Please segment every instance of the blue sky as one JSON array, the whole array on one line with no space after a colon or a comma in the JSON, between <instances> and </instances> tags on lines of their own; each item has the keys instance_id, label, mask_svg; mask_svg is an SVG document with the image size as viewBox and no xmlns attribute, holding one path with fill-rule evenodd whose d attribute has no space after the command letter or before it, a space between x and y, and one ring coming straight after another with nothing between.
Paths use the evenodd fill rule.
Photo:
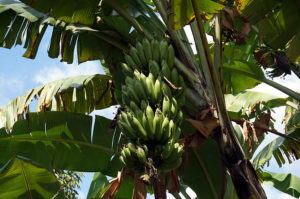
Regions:
<instances>
[{"instance_id":1,"label":"blue sky","mask_svg":"<svg viewBox=\"0 0 300 199\"><path fill-rule=\"evenodd\" d=\"M0 70L0 107L4 106L10 100L23 94L29 89L33 88L42 84L69 76L74 76L82 74L89 74L104 73L100 65L99 61L89 62L84 63L79 66L76 64L66 64L59 61L59 59L52 59L47 56L47 51L51 32L50 27L45 34L45 36L41 42L39 52L34 60L23 58L22 55L25 51L22 47L18 46L10 50L2 48L0 48L0 57L1 61ZM267 170L280 173L286 173L290 172L300 177L300 160L296 161L292 164L286 164L281 168L279 168L274 160L271 160L270 165ZM277 80L277 82L281 83L288 87L300 91L300 81L294 76L291 77L288 77L284 80ZM263 185L269 198L276 198L287 199L292 198L290 196L277 191L269 185ZM92 179L93 173L86 173L86 176L81 184L81 190L79 190L81 199L84 199L88 191L89 185ZM284 108L280 108L276 110L277 114L272 116L277 120L275 127L278 131L283 132L283 126L281 123L284 113ZM259 91L266 92L283 97L286 95L266 85L263 84L253 89ZM99 114L111 118L113 117L114 108L103 110L93 114ZM277 137L276 135L268 134L262 146L264 146Z\"/></svg>"}]
</instances>

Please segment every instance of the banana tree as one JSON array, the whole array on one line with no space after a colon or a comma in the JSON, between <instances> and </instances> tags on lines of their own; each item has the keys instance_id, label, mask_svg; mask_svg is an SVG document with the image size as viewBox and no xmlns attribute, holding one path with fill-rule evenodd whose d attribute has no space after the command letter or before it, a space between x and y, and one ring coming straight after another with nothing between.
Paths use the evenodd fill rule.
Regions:
<instances>
[{"instance_id":1,"label":"banana tree","mask_svg":"<svg viewBox=\"0 0 300 199\"><path fill-rule=\"evenodd\" d=\"M280 165L284 163L283 152L289 160L299 158L299 121L298 104L300 96L297 92L278 84L266 77L261 67L267 69L272 77L294 73L299 76L299 26L295 26L299 17L299 5L293 1L231 1L222 3L209 0L198 1L192 0L149 1L129 0L120 2L115 0L93 0L86 2L66 0L54 1L0 0L0 46L10 48L14 45L23 45L26 50L23 56L34 60L38 50L40 42L47 28L52 27L52 32L48 53L49 58L61 57L61 61L72 63L76 52L79 63L91 60L100 60L107 75L81 76L59 80L30 90L25 94L13 100L0 110L0 154L1 178L5 179L10 176L8 165L20 161L12 157L21 157L36 167L40 168L100 172L95 175L87 198L145 198L147 193L154 193L156 198L166 198L166 189L179 199L187 186L193 189L199 198L229 198L236 193L239 198L267 198L259 181L278 182L280 177L261 170L265 164L273 155ZM165 73L160 80L171 89L171 96L184 89L184 100L179 101L184 120L179 127L181 131L177 140L180 146L184 146L183 161L166 172L160 172L149 175L149 171L156 171L156 164L148 163L146 175L142 175L133 167L122 165L122 151L131 139L142 146L146 135L141 134L139 139L127 132L122 123L121 113L130 109L133 115L138 115L137 109L129 107L124 96L135 101L135 92L129 89L131 84L127 77L132 77L133 68L125 69L124 63L140 67L148 65L146 45L155 40L162 45L153 44L152 55L158 52L158 58L161 62L164 46L174 50L173 55L166 55L165 60L184 80L181 88ZM285 105L291 118L287 124L288 132L281 133L272 128L270 109ZM290 98L284 99L264 94L245 91L263 82L287 94ZM250 160L257 146L262 142L265 132L270 132L281 136L255 157L252 164ZM113 121L99 116L93 117L88 115L93 111L106 108L117 104L121 106ZM45 190L27 186L10 197L31 197L35 194L43 194ZM299 189L295 186L286 187L273 183L282 191L299 196ZM196 47L196 52L192 50L190 42L183 28L188 25L192 31L192 40ZM31 112L29 106L34 98L38 100L36 112ZM244 137L238 127L233 127L232 120L243 127ZM155 73L151 66L150 70L140 68L138 72ZM54 197L59 197L50 185L47 194L52 193ZM207 33L213 37L213 42L208 42ZM41 181L37 181L40 186L47 186ZM7 186L4 179L0 186ZM152 91L146 94L157 96ZM113 178L109 183L106 176ZM173 62L166 57L174 57ZM152 140L150 145L158 144ZM289 178L284 181L293 181Z\"/></svg>"}]
</instances>

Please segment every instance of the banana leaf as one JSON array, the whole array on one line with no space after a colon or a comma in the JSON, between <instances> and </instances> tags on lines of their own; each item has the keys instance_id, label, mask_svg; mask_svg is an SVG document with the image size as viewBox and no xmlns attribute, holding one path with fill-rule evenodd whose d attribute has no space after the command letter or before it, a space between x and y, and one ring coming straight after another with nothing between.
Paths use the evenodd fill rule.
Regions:
<instances>
[{"instance_id":1,"label":"banana leaf","mask_svg":"<svg viewBox=\"0 0 300 199\"><path fill-rule=\"evenodd\" d=\"M22 159L19 157L12 157L0 170L0 198L14 198L23 199L46 198L54 198L58 192L60 188L60 184L53 173L47 169L36 166L31 161Z\"/></svg>"}]
</instances>

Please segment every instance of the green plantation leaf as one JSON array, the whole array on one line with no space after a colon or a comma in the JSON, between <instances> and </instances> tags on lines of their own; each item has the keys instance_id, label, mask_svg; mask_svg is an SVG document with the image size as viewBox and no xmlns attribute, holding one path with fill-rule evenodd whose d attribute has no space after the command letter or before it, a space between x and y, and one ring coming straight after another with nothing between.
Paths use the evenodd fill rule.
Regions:
<instances>
[{"instance_id":1,"label":"green plantation leaf","mask_svg":"<svg viewBox=\"0 0 300 199\"><path fill-rule=\"evenodd\" d=\"M99 172L96 172L91 183L87 197L87 199L96 199L101 198L101 197L105 191L109 188L109 182L104 174ZM117 193L114 197L114 199L125 199L132 198L133 188L134 190L134 185L132 177L128 176L124 176L124 178L119 189Z\"/></svg>"},{"instance_id":2,"label":"green plantation leaf","mask_svg":"<svg viewBox=\"0 0 300 199\"><path fill-rule=\"evenodd\" d=\"M287 50L286 54L287 56L287 57L291 60L289 61L296 62L300 63L300 31L298 31L298 32L292 40Z\"/></svg>"},{"instance_id":3,"label":"green plantation leaf","mask_svg":"<svg viewBox=\"0 0 300 199\"><path fill-rule=\"evenodd\" d=\"M80 76L66 78L48 83L48 84L30 90L25 94L11 101L5 106L0 109L0 128L5 127L11 129L15 121L24 117L24 112L29 110L30 104L34 98L38 100L37 105L37 112L52 111L63 111L81 113L90 113L95 110L103 109L115 104L111 88L111 77L104 75L82 75Z\"/></svg>"},{"instance_id":4,"label":"green plantation leaf","mask_svg":"<svg viewBox=\"0 0 300 199\"><path fill-rule=\"evenodd\" d=\"M87 196L87 199L98 198L100 198L105 191L106 191L108 187L105 186L109 183L108 182L107 177L100 172L95 172L91 183L89 189Z\"/></svg>"},{"instance_id":5,"label":"green plantation leaf","mask_svg":"<svg viewBox=\"0 0 300 199\"><path fill-rule=\"evenodd\" d=\"M284 154L290 164L292 161L300 158L300 145L288 139L281 137L279 137L277 138L267 145L257 154L253 160L253 167L256 169L265 165L265 163L269 162L272 157L274 157L280 168L286 161L283 156ZM291 137L298 139L300 139L300 128L298 128L287 132L286 134Z\"/></svg>"},{"instance_id":6,"label":"green plantation leaf","mask_svg":"<svg viewBox=\"0 0 300 199\"><path fill-rule=\"evenodd\" d=\"M64 21L68 23L80 23L86 25L91 25L94 23L95 19L95 12L97 11L97 7L99 2L99 0L94 0L84 1L84 2L80 0L37 0L33 1L29 0L22 0L22 2L28 5L36 10L40 12L49 14L51 16L56 18L56 19Z\"/></svg>"},{"instance_id":7,"label":"green plantation leaf","mask_svg":"<svg viewBox=\"0 0 300 199\"><path fill-rule=\"evenodd\" d=\"M216 145L212 139L208 137L202 144L201 142L200 148L194 151L189 149L188 163L185 169L183 177L183 183L187 185L200 197L204 199L221 198L222 188L222 165L221 156Z\"/></svg>"},{"instance_id":8,"label":"green plantation leaf","mask_svg":"<svg viewBox=\"0 0 300 199\"><path fill-rule=\"evenodd\" d=\"M168 22L171 27L177 30L181 29L186 25L190 23L195 17L194 11L190 0L171 0L170 4L171 8L169 9L171 9L170 13L168 17ZM207 18L211 18L213 13L218 13L223 7L224 6L211 0L202 0L200 1L195 1L197 2L200 13Z\"/></svg>"},{"instance_id":9,"label":"green plantation leaf","mask_svg":"<svg viewBox=\"0 0 300 199\"><path fill-rule=\"evenodd\" d=\"M20 120L15 123L11 132L7 133L5 128L0 129L0 165L4 165L14 154L28 158L38 163L42 166L49 168L82 171L102 171L106 169L114 152L111 141L114 133L110 130L111 120L96 115L93 129L92 127L92 117L87 115L81 114L62 112L42 112L40 113L29 113L26 120Z\"/></svg>"},{"instance_id":10,"label":"green plantation leaf","mask_svg":"<svg viewBox=\"0 0 300 199\"><path fill-rule=\"evenodd\" d=\"M267 171L262 173L263 177L263 183L271 185L277 189L292 196L296 198L299 198L300 196L300 178L297 176L290 173L287 174L275 173Z\"/></svg>"},{"instance_id":11,"label":"green plantation leaf","mask_svg":"<svg viewBox=\"0 0 300 199\"><path fill-rule=\"evenodd\" d=\"M250 21L251 24L258 26L259 32L266 44L274 48L284 48L287 43L300 31L299 26L294 24L298 24L298 20L300 16L300 9L299 2L296 0L285 1L285 0L248 0L244 1L241 1L238 7L239 13L245 18Z\"/></svg>"},{"instance_id":12,"label":"green plantation leaf","mask_svg":"<svg viewBox=\"0 0 300 199\"><path fill-rule=\"evenodd\" d=\"M259 103L263 103L269 108L273 108L286 105L287 99L288 98L282 98L269 94L253 91L246 91L240 93L236 95L228 94L225 95L225 99L227 111L233 116L235 114L239 113L243 115L245 114L248 109L254 106Z\"/></svg>"},{"instance_id":13,"label":"green plantation leaf","mask_svg":"<svg viewBox=\"0 0 300 199\"><path fill-rule=\"evenodd\" d=\"M252 88L261 83L261 82L252 78L236 73L232 72L232 70L239 71L251 74L260 77L264 77L263 71L261 69L258 65L249 62L241 61L235 61L231 64L227 63L223 63L224 68L223 73L224 85L226 94L227 93L236 94L247 89L248 89Z\"/></svg>"},{"instance_id":14,"label":"green plantation leaf","mask_svg":"<svg viewBox=\"0 0 300 199\"><path fill-rule=\"evenodd\" d=\"M59 190L60 185L56 178L54 174L48 170L34 165L29 161L14 157L7 162L0 170L0 198L14 198L23 199L46 198L50 198L54 197Z\"/></svg>"}]
</instances>

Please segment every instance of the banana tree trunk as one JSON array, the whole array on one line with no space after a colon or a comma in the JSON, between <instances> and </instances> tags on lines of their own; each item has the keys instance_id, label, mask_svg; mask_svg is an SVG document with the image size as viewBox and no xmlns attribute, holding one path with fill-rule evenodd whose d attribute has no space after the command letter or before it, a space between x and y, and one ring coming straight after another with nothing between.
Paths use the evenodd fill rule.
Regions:
<instances>
[{"instance_id":1,"label":"banana tree trunk","mask_svg":"<svg viewBox=\"0 0 300 199\"><path fill-rule=\"evenodd\" d=\"M240 147L232 137L227 133L225 141L221 128L220 127L216 133L215 133L214 137L218 145L219 150L222 155L222 159L227 168L229 172L236 191L240 199L251 199L255 198L260 199L267 199L266 195L258 179L255 171L251 163L244 155Z\"/></svg>"}]
</instances>

